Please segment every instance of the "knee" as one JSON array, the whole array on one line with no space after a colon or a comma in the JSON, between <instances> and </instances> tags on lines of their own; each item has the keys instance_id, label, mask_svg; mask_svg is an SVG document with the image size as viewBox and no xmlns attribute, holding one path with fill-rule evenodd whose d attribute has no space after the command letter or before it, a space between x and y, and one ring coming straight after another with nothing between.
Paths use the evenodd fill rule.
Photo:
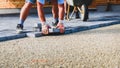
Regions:
<instances>
[{"instance_id":1,"label":"knee","mask_svg":"<svg viewBox=\"0 0 120 68\"><path fill-rule=\"evenodd\" d=\"M25 3L24 8L31 8L33 4L31 3Z\"/></svg>"},{"instance_id":2,"label":"knee","mask_svg":"<svg viewBox=\"0 0 120 68\"><path fill-rule=\"evenodd\" d=\"M37 7L42 8L43 8L43 4L39 2L37 2Z\"/></svg>"},{"instance_id":3,"label":"knee","mask_svg":"<svg viewBox=\"0 0 120 68\"><path fill-rule=\"evenodd\" d=\"M64 9L64 4L58 4L58 8Z\"/></svg>"}]
</instances>

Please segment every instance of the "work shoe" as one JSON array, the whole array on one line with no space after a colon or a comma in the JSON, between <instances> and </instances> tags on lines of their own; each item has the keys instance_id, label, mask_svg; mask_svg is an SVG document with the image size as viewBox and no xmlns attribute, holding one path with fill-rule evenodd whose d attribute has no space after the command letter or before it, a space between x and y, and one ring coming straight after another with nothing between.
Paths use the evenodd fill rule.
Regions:
<instances>
[{"instance_id":1,"label":"work shoe","mask_svg":"<svg viewBox=\"0 0 120 68\"><path fill-rule=\"evenodd\" d=\"M67 14L65 12L64 19L67 20Z\"/></svg>"},{"instance_id":2,"label":"work shoe","mask_svg":"<svg viewBox=\"0 0 120 68\"><path fill-rule=\"evenodd\" d=\"M22 33L23 31L23 25L19 24L17 24L16 31L17 29L17 33Z\"/></svg>"},{"instance_id":3,"label":"work shoe","mask_svg":"<svg viewBox=\"0 0 120 68\"><path fill-rule=\"evenodd\" d=\"M56 27L56 28L60 29L60 33L64 33L65 32L65 28L63 23L58 23Z\"/></svg>"},{"instance_id":4,"label":"work shoe","mask_svg":"<svg viewBox=\"0 0 120 68\"><path fill-rule=\"evenodd\" d=\"M53 27L54 26L58 26L57 25L59 21L55 21L57 22L52 22Z\"/></svg>"},{"instance_id":5,"label":"work shoe","mask_svg":"<svg viewBox=\"0 0 120 68\"><path fill-rule=\"evenodd\" d=\"M75 16L76 19L80 18L78 10L77 12L74 13L76 13Z\"/></svg>"}]
</instances>

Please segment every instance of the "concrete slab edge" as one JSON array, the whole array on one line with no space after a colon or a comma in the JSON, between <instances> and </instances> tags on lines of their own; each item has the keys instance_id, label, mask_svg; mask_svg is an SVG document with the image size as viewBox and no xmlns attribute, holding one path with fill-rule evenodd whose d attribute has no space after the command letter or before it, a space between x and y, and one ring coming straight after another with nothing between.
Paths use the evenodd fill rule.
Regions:
<instances>
[{"instance_id":1,"label":"concrete slab edge","mask_svg":"<svg viewBox=\"0 0 120 68\"><path fill-rule=\"evenodd\" d=\"M94 29L102 27L110 26L111 25L120 24L120 21L114 21L116 22L112 22L101 24L89 26L81 26L70 28L69 28L65 30L65 34L68 34L78 32L87 30Z\"/></svg>"},{"instance_id":2,"label":"concrete slab edge","mask_svg":"<svg viewBox=\"0 0 120 68\"><path fill-rule=\"evenodd\" d=\"M2 37L0 37L0 42L5 41L17 39L23 38L27 37L26 33L21 34L15 35L14 35Z\"/></svg>"}]
</instances>

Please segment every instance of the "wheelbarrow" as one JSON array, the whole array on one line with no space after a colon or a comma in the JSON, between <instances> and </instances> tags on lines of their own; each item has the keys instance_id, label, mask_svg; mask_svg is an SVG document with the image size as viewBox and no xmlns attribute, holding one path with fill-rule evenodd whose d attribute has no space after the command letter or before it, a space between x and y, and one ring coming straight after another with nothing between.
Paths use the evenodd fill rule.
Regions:
<instances>
[{"instance_id":1,"label":"wheelbarrow","mask_svg":"<svg viewBox=\"0 0 120 68\"><path fill-rule=\"evenodd\" d=\"M76 10L77 9L80 13L80 19L83 21L87 21L88 17L89 19L89 14L88 7L92 2L92 0L66 0L66 1L68 5L67 10L67 20L70 20L71 19L73 15ZM69 18L70 6L74 6L74 8Z\"/></svg>"}]
</instances>

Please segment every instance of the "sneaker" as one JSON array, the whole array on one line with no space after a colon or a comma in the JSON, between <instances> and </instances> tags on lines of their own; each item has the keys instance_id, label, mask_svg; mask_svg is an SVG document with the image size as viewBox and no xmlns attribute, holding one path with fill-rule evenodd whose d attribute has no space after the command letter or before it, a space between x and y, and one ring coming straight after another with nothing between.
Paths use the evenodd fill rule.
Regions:
<instances>
[{"instance_id":1,"label":"sneaker","mask_svg":"<svg viewBox=\"0 0 120 68\"><path fill-rule=\"evenodd\" d=\"M54 22L56 23L52 22L53 27L54 26L58 26L57 25L59 21Z\"/></svg>"},{"instance_id":2,"label":"sneaker","mask_svg":"<svg viewBox=\"0 0 120 68\"><path fill-rule=\"evenodd\" d=\"M23 31L23 25L19 24L17 24L16 30L17 28L17 33L22 33Z\"/></svg>"},{"instance_id":3,"label":"sneaker","mask_svg":"<svg viewBox=\"0 0 120 68\"><path fill-rule=\"evenodd\" d=\"M76 13L75 17L76 19L80 18L78 10L77 12L74 13Z\"/></svg>"},{"instance_id":4,"label":"sneaker","mask_svg":"<svg viewBox=\"0 0 120 68\"><path fill-rule=\"evenodd\" d=\"M64 19L67 20L67 14L65 14Z\"/></svg>"}]
</instances>

